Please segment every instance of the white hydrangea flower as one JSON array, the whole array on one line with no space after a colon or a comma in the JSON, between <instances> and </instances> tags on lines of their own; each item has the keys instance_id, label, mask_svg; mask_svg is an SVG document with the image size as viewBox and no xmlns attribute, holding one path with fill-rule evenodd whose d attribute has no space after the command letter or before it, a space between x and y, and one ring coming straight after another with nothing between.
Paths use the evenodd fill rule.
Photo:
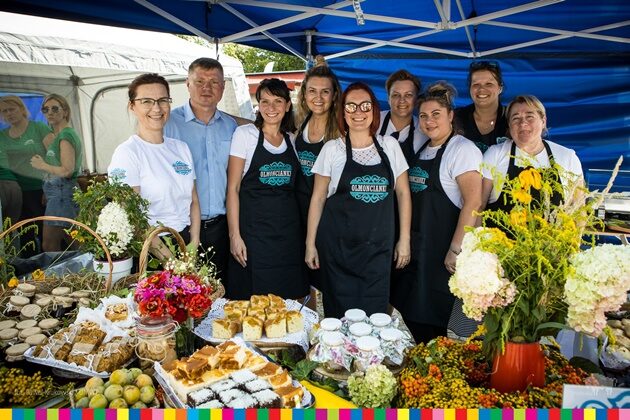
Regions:
<instances>
[{"instance_id":1,"label":"white hydrangea flower","mask_svg":"<svg viewBox=\"0 0 630 420\"><path fill-rule=\"evenodd\" d=\"M124 256L128 246L133 238L133 230L126 212L117 202L110 202L102 209L98 218L96 231L103 239L109 250L112 257L117 258Z\"/></svg>"},{"instance_id":2,"label":"white hydrangea flower","mask_svg":"<svg viewBox=\"0 0 630 420\"><path fill-rule=\"evenodd\" d=\"M496 254L478 249L479 241L477 235L486 234L481 227L466 233L463 239L461 252L457 257L455 274L449 279L449 286L452 293L463 300L463 312L470 318L481 321L487 310L491 307L504 307L513 301L517 291L515 285L504 277L504 271Z\"/></svg>"},{"instance_id":3,"label":"white hydrangea flower","mask_svg":"<svg viewBox=\"0 0 630 420\"><path fill-rule=\"evenodd\" d=\"M626 301L626 293L630 288L630 246L604 244L576 254L571 261L574 271L567 279L565 286L565 300L569 307L567 317L567 324L576 330L594 336L598 336L606 325L605 312L618 310L621 304Z\"/></svg>"}]
</instances>

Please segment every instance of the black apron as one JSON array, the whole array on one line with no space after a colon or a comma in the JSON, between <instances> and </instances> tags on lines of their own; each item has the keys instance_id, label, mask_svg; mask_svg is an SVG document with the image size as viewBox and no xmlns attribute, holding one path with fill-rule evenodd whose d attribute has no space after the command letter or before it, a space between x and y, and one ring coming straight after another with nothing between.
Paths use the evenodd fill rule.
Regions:
<instances>
[{"instance_id":1,"label":"black apron","mask_svg":"<svg viewBox=\"0 0 630 420\"><path fill-rule=\"evenodd\" d=\"M296 192L302 225L304 244L306 237L308 212L314 184L314 175L311 170L324 144L323 140L317 143L309 143L304 140L303 132L312 115L313 114L309 114L301 126L295 141L295 146L301 169L296 179ZM306 271L310 285L318 289L321 289L321 270L312 270L306 266Z\"/></svg>"},{"instance_id":2,"label":"black apron","mask_svg":"<svg viewBox=\"0 0 630 420\"><path fill-rule=\"evenodd\" d=\"M229 274L226 286L226 296L231 299L248 299L253 294L263 294L272 293L285 298L298 298L309 294L309 289L304 272L304 248L297 201L295 197L294 186L299 164L287 134L283 137L287 147L286 151L280 154L272 154L263 147L264 135L261 129L258 142L249 167L241 182L239 197L239 214L240 232L247 249L247 265L244 269L232 256L229 262Z\"/></svg>"},{"instance_id":3,"label":"black apron","mask_svg":"<svg viewBox=\"0 0 630 420\"><path fill-rule=\"evenodd\" d=\"M402 150L408 165L411 165L415 155L413 150L414 134L415 129L413 117L412 118L409 126L409 130L407 138L403 142L399 142L400 146ZM384 118L379 135L384 137L391 118L391 111L388 111ZM397 139L399 137L393 136Z\"/></svg>"},{"instance_id":4,"label":"black apron","mask_svg":"<svg viewBox=\"0 0 630 420\"><path fill-rule=\"evenodd\" d=\"M411 263L400 273L397 283L392 286L391 302L401 313L405 320L445 328L448 322L454 300L448 285L450 274L443 263L450 246L452 238L457 226L460 209L452 203L444 191L439 176L442 157L453 134L449 138L438 151L434 159L424 160L419 159L421 153L429 144L431 140L427 140L414 156L414 161L408 172L412 199L411 250Z\"/></svg>"},{"instance_id":5,"label":"black apron","mask_svg":"<svg viewBox=\"0 0 630 420\"><path fill-rule=\"evenodd\" d=\"M322 285L324 312L327 317L342 317L348 308L361 308L368 314L387 311L389 297L389 280L394 242L394 178L389 161L380 144L373 138L374 144L381 159L380 165L365 166L353 161L350 138L346 135L346 162L336 192L326 200L318 229L316 242L322 273Z\"/></svg>"},{"instance_id":6,"label":"black apron","mask_svg":"<svg viewBox=\"0 0 630 420\"><path fill-rule=\"evenodd\" d=\"M516 149L516 144L513 140L511 147L509 161L505 183L519 176L521 172L534 168L531 166L523 167L519 167L515 165ZM513 209L514 204L504 197L502 197L502 192L494 203L488 203L486 207L487 210L502 210L508 213ZM559 182L559 176L558 172L554 167L554 159L553 154L549 145L544 139L543 144L546 150L550 164L550 168L545 170L553 171L555 177ZM532 188L529 193L532 197L532 205L537 205L541 200L540 191ZM550 199L552 205L560 205L563 200L562 193L555 191Z\"/></svg>"}]
</instances>

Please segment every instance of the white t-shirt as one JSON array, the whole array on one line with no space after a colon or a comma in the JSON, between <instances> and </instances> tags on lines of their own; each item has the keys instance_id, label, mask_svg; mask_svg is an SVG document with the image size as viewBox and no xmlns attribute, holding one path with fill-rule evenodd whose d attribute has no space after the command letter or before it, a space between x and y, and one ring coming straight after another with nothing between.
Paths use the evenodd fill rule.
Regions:
<instances>
[{"instance_id":1,"label":"white t-shirt","mask_svg":"<svg viewBox=\"0 0 630 420\"><path fill-rule=\"evenodd\" d=\"M456 206L461 209L463 206L463 200L461 192L456 180L459 175L471 171L479 172L482 160L482 153L472 141L460 135L455 135L449 141L443 154L439 171L440 181L445 192L450 201ZM419 160L429 160L434 158L441 146L435 147L428 146L420 153Z\"/></svg>"},{"instance_id":2,"label":"white t-shirt","mask_svg":"<svg viewBox=\"0 0 630 420\"><path fill-rule=\"evenodd\" d=\"M118 146L114 152L108 170L109 178L117 177L124 183L134 187L140 187L140 195L149 201L148 215L150 225L157 226L158 222L177 231L181 231L190 224L190 210L195 177L192 155L187 145L182 141L166 137L162 144L153 144L143 140L138 135L132 135L129 139Z\"/></svg>"},{"instance_id":3,"label":"white t-shirt","mask_svg":"<svg viewBox=\"0 0 630 420\"><path fill-rule=\"evenodd\" d=\"M344 137L326 142L323 147L311 171L322 176L331 177L328 189L328 197L332 196L336 191L338 184L346 162L346 147ZM377 140L382 147L389 160L394 177L394 188L397 177L408 169L408 165L398 142L393 137L385 136L387 137L376 136ZM364 148L352 150L353 160L365 166L373 166L381 163L381 159L374 144Z\"/></svg>"},{"instance_id":4,"label":"white t-shirt","mask_svg":"<svg viewBox=\"0 0 630 420\"><path fill-rule=\"evenodd\" d=\"M495 167L495 173L500 174L497 181L501 185L494 185L489 199L489 203L493 203L497 200L503 186L502 181L505 177L507 173L510 157L510 153L513 140L509 140L503 143L489 147L483 156L483 165L482 172L484 178L494 180L493 171ZM547 141L553 155L555 162L565 170L580 177L583 176L581 164L574 150L565 147L551 141ZM545 148L535 156L530 155L516 147L515 160L516 167L525 167L530 164L536 168L545 168L550 166L549 157ZM562 176L561 181L567 186L567 180Z\"/></svg>"},{"instance_id":5,"label":"white t-shirt","mask_svg":"<svg viewBox=\"0 0 630 420\"><path fill-rule=\"evenodd\" d=\"M323 141L324 137L323 135L320 139L311 141L308 136L308 133L310 121L304 126L304 129L302 133L302 136L305 142L308 143L317 143L321 141ZM293 138L294 142L293 144L295 145L295 138L297 137L295 137Z\"/></svg>"},{"instance_id":6,"label":"white t-shirt","mask_svg":"<svg viewBox=\"0 0 630 420\"><path fill-rule=\"evenodd\" d=\"M243 177L249 168L256 148L258 143L259 129L253 124L249 124L237 127L233 134L230 151L230 156L233 156L245 159L245 164L243 172ZM277 147L272 144L265 138L263 142L263 147L272 154L281 154L286 151L288 145L284 141ZM293 134L289 133L289 138L294 144Z\"/></svg>"},{"instance_id":7,"label":"white t-shirt","mask_svg":"<svg viewBox=\"0 0 630 420\"><path fill-rule=\"evenodd\" d=\"M399 136L399 140L400 142L404 141L407 137L410 129L410 125L408 125L401 130L400 129ZM380 133L386 116L389 111L380 111L380 121L379 128L376 133ZM385 132L385 135L390 135L392 133L397 131L395 127L390 118L388 125ZM414 123L415 130L419 128L418 117L415 115L412 116ZM415 140L415 133L414 138Z\"/></svg>"}]
</instances>

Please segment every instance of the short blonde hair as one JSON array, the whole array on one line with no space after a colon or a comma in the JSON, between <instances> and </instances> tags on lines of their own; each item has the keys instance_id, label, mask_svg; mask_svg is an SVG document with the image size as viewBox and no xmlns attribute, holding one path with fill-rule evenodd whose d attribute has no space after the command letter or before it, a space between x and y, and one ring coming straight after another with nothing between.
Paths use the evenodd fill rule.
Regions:
<instances>
[{"instance_id":1,"label":"short blonde hair","mask_svg":"<svg viewBox=\"0 0 630 420\"><path fill-rule=\"evenodd\" d=\"M544 106L540 100L536 97L532 95L519 95L512 100L507 107L507 112L506 114L509 121L511 113L513 107L517 104L525 104L529 107L534 109L538 113L541 118L546 118L546 111Z\"/></svg>"},{"instance_id":2,"label":"short blonde hair","mask_svg":"<svg viewBox=\"0 0 630 420\"><path fill-rule=\"evenodd\" d=\"M0 97L0 104L5 103L7 104L11 104L17 106L20 110L25 118L28 119L30 116L29 112L26 106L20 97L13 95L6 95L8 96L4 96Z\"/></svg>"}]
</instances>

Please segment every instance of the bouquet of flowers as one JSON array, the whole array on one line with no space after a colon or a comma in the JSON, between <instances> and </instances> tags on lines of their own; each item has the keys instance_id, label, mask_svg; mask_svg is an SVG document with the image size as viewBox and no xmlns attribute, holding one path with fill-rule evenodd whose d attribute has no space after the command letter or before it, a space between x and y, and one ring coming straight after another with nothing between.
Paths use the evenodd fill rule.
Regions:
<instances>
[{"instance_id":1,"label":"bouquet of flowers","mask_svg":"<svg viewBox=\"0 0 630 420\"><path fill-rule=\"evenodd\" d=\"M73 198L79 207L77 221L82 222L98 233L102 237L108 248L113 259L123 259L134 256L138 256L141 250L146 233L149 229L148 216L148 201L144 199L129 186L116 179L94 181L85 192L79 189L75 190ZM94 237L84 230L73 228L68 232L70 236L79 243L81 249L86 252L91 252L96 260L105 260L105 252Z\"/></svg>"},{"instance_id":2,"label":"bouquet of flowers","mask_svg":"<svg viewBox=\"0 0 630 420\"><path fill-rule=\"evenodd\" d=\"M589 194L578 178L556 166L552 169L527 169L516 178L503 183L502 197L515 205L509 213L503 210L487 210L481 213L484 226L468 231L463 240L461 254L457 258L456 271L449 283L452 292L463 301L463 310L468 317L485 322L484 350L492 356L509 341L520 343L534 343L554 329L563 328L569 312L569 326L574 326L581 331L596 334L601 331L603 310L610 310L618 300L612 298L611 294L624 297L628 286L629 266L627 262L630 248L617 246L616 252L601 261L609 266L605 271L594 261L611 250L608 246L600 251L596 248L581 255L580 250L584 228L595 224L594 206L585 199ZM553 204L551 198L555 192L562 192L565 198L561 204ZM540 199L535 199L532 190L538 190ZM597 270L601 278L592 274ZM590 317L590 325L583 320Z\"/></svg>"},{"instance_id":3,"label":"bouquet of flowers","mask_svg":"<svg viewBox=\"0 0 630 420\"><path fill-rule=\"evenodd\" d=\"M210 297L218 285L215 266L210 262L201 262L196 251L190 247L177 257L170 258L164 265L164 270L151 274L138 282L134 297L139 306L139 313L144 316L159 317L169 315L180 324L191 318L196 319L204 315L213 302Z\"/></svg>"}]
</instances>

